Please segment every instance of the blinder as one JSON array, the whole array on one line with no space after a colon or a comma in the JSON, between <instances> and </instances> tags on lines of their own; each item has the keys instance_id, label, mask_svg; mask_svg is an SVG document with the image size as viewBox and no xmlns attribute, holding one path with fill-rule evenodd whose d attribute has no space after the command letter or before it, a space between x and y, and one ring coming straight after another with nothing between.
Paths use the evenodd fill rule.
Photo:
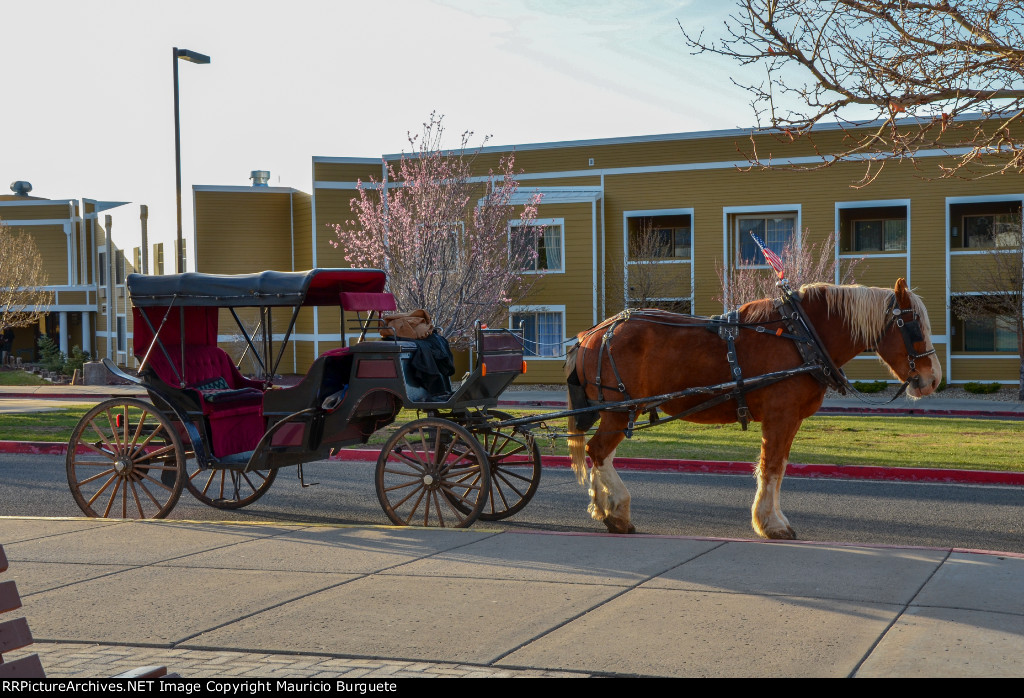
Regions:
<instances>
[{"instance_id":1,"label":"blinder","mask_svg":"<svg viewBox=\"0 0 1024 698\"><path fill-rule=\"evenodd\" d=\"M886 314L889 316L886 325L878 339L885 335L894 324L899 328L907 353L910 372L908 376L908 381L913 378L916 371L916 360L936 353L934 347L928 351L919 353L914 348L915 343L921 343L925 341L918 313L912 308L901 308L894 292L888 304ZM910 319L904 319L903 315L909 315ZM879 343L875 342L875 352Z\"/></svg>"}]
</instances>

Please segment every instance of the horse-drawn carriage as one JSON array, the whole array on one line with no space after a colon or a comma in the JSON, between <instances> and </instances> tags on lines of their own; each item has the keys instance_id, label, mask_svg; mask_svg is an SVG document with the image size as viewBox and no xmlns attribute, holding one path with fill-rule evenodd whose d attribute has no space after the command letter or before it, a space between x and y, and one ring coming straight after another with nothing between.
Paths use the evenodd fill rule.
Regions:
<instances>
[{"instance_id":1,"label":"horse-drawn carriage","mask_svg":"<svg viewBox=\"0 0 1024 698\"><path fill-rule=\"evenodd\" d=\"M580 482L590 477L591 515L616 533L632 532L629 494L611 464L618 444L635 430L675 419L709 423L762 422L762 453L754 469L759 487L752 508L752 526L764 538L796 537L778 502L790 447L803 419L816 413L828 388L850 389L841 366L866 350L875 351L913 397L930 394L941 380L924 305L901 278L893 289L818 284L792 291L779 270L781 298L751 302L725 316L707 318L645 310L627 310L579 335L566 363L570 410L516 418L495 410L499 396L524 369L522 337L509 330L476 327L475 363L471 374L453 391L447 375L422 376L421 346L409 341L363 340L395 305L382 270L322 269L299 273L268 272L233 277L196 274L127 277L134 308L134 351L141 362L137 377L104 360L110 372L146 388L150 401L115 398L93 408L75 428L67 453L67 474L72 493L87 516L160 519L171 511L184 488L210 506L228 509L250 505L269 489L280 467L317 461L346 446L366 443L375 432L393 423L403 407L427 414L400 426L385 442L376 465L375 490L390 521L405 525L469 526L478 518L497 520L519 512L537 492L542 462L530 425L567 416L569 451ZM275 375L304 307L339 307L342 339L346 334L346 319L355 321L360 342L323 351L298 385L284 388L243 376L218 344L220 315L231 314L263 377ZM246 307L259 314L255 331L247 331L237 312ZM275 328L271 312L285 307L292 311L283 328ZM584 452L584 436L596 421L598 425Z\"/></svg>"},{"instance_id":2,"label":"horse-drawn carriage","mask_svg":"<svg viewBox=\"0 0 1024 698\"><path fill-rule=\"evenodd\" d=\"M367 335L395 305L382 271L370 269L319 269L307 272L272 272L235 276L188 273L162 276L129 275L127 282L134 313L133 349L140 362L137 376L124 372L108 359L103 362L114 375L145 388L150 401L117 397L97 405L84 416L72 434L66 461L69 485L78 505L89 517L162 518L171 512L184 488L207 505L230 510L251 504L268 491L281 467L315 462L349 445L365 444L375 432L393 423L404 407L427 415L398 427L382 448L375 475L377 494L389 519L398 524L469 526L476 518L500 519L518 512L536 492L541 471L540 452L528 429L493 426L508 415L491 410L500 394L524 370L522 340L510 330L476 327L475 367L455 391L447 374L423 375L433 360L423 342L394 339L371 340ZM313 324L302 309L321 307L319 323L326 323L324 308L338 308L341 337L354 328L361 341L322 352L298 384L285 388L271 384L299 323ZM232 316L245 352L256 364L258 378L245 378L219 343L221 316Z\"/></svg>"}]
</instances>

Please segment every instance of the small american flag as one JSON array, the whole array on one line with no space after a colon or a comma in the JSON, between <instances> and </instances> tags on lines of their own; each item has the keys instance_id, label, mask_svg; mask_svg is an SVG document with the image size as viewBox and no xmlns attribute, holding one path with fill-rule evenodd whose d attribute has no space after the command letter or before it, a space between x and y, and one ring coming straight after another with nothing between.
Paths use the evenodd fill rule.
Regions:
<instances>
[{"instance_id":1,"label":"small american flag","mask_svg":"<svg viewBox=\"0 0 1024 698\"><path fill-rule=\"evenodd\" d=\"M752 232L750 234L761 251L769 265L774 269L780 279L784 279L784 272L783 263L780 257L768 247L764 241L757 235Z\"/></svg>"}]
</instances>

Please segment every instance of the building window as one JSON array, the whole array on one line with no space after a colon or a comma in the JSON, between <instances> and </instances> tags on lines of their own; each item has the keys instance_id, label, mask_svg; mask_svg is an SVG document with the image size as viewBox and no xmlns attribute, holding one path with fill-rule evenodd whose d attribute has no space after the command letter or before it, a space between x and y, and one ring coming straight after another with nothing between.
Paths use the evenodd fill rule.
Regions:
<instances>
[{"instance_id":1,"label":"building window","mask_svg":"<svg viewBox=\"0 0 1024 698\"><path fill-rule=\"evenodd\" d=\"M549 220L551 221L538 221L529 230L523 226L513 224L510 228L510 242L518 258L525 259L524 272L564 272L564 225L562 221Z\"/></svg>"},{"instance_id":2,"label":"building window","mask_svg":"<svg viewBox=\"0 0 1024 698\"><path fill-rule=\"evenodd\" d=\"M1007 316L993 316L989 317L972 318L962 321L962 349L966 352L1015 352L1017 348L1017 339L1013 319Z\"/></svg>"},{"instance_id":3,"label":"building window","mask_svg":"<svg viewBox=\"0 0 1024 698\"><path fill-rule=\"evenodd\" d=\"M530 357L561 357L564 335L564 312L548 310L514 310L511 314L511 324L513 329L522 330L524 339L524 355Z\"/></svg>"},{"instance_id":4,"label":"building window","mask_svg":"<svg viewBox=\"0 0 1024 698\"><path fill-rule=\"evenodd\" d=\"M123 284L125 281L125 258L122 252L118 250L115 253L115 273L116 271L115 279L117 284Z\"/></svg>"},{"instance_id":5,"label":"building window","mask_svg":"<svg viewBox=\"0 0 1024 698\"><path fill-rule=\"evenodd\" d=\"M848 254L874 253L887 254L905 254L909 246L909 204L899 200L859 202L843 202L837 204L837 240L841 253Z\"/></svg>"},{"instance_id":6,"label":"building window","mask_svg":"<svg viewBox=\"0 0 1024 698\"><path fill-rule=\"evenodd\" d=\"M98 256L97 271L98 285L102 287L106 286L107 280L107 259L105 251L99 251Z\"/></svg>"},{"instance_id":7,"label":"building window","mask_svg":"<svg viewBox=\"0 0 1024 698\"><path fill-rule=\"evenodd\" d=\"M154 273L157 275L163 275L165 267L164 264L164 243L158 243L153 246L154 254Z\"/></svg>"},{"instance_id":8,"label":"building window","mask_svg":"<svg viewBox=\"0 0 1024 698\"><path fill-rule=\"evenodd\" d=\"M655 259L690 260L692 255L692 242L691 221L689 215L670 215L672 216L631 217L628 222L628 253L630 261Z\"/></svg>"},{"instance_id":9,"label":"building window","mask_svg":"<svg viewBox=\"0 0 1024 698\"><path fill-rule=\"evenodd\" d=\"M868 252L872 251L887 252L905 252L907 247L907 230L906 219L870 219L852 221L852 250L856 252Z\"/></svg>"},{"instance_id":10,"label":"building window","mask_svg":"<svg viewBox=\"0 0 1024 698\"><path fill-rule=\"evenodd\" d=\"M1019 232L1021 223L1019 217L1011 213L964 216L962 220L963 230L963 246L967 248L1000 248L1016 246L1020 236Z\"/></svg>"},{"instance_id":11,"label":"building window","mask_svg":"<svg viewBox=\"0 0 1024 698\"><path fill-rule=\"evenodd\" d=\"M956 296L951 299L951 308L954 314L952 347L955 351L972 352L1016 352L1018 348L1016 327L1014 317L1006 313L1008 304L1013 304L1012 298L987 296Z\"/></svg>"},{"instance_id":12,"label":"building window","mask_svg":"<svg viewBox=\"0 0 1024 698\"><path fill-rule=\"evenodd\" d=\"M751 236L752 233L762 239L768 248L782 257L785 248L795 242L796 228L796 215L743 215L736 218L738 260L737 267L756 267L767 266L762 254Z\"/></svg>"},{"instance_id":13,"label":"building window","mask_svg":"<svg viewBox=\"0 0 1024 698\"><path fill-rule=\"evenodd\" d=\"M116 334L117 352L126 352L126 318L120 315L116 320Z\"/></svg>"}]
</instances>

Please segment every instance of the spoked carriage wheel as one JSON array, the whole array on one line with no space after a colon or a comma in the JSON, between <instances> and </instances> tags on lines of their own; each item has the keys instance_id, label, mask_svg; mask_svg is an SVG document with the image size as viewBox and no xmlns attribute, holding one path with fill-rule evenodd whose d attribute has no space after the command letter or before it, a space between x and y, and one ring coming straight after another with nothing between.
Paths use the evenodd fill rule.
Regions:
<instances>
[{"instance_id":1,"label":"spoked carriage wheel","mask_svg":"<svg viewBox=\"0 0 1024 698\"><path fill-rule=\"evenodd\" d=\"M115 398L99 404L87 413L73 431L66 458L66 467L69 486L77 504L85 514L91 517L157 519L166 517L177 503L185 483L185 451L174 424L151 404L133 398Z\"/></svg>"},{"instance_id":2,"label":"spoked carriage wheel","mask_svg":"<svg viewBox=\"0 0 1024 698\"><path fill-rule=\"evenodd\" d=\"M396 524L453 527L469 527L484 509L490 489L490 470L486 453L474 436L460 425L443 419L427 418L410 422L399 429L382 448L377 464L375 481L378 498L389 519Z\"/></svg>"},{"instance_id":3,"label":"spoked carriage wheel","mask_svg":"<svg viewBox=\"0 0 1024 698\"><path fill-rule=\"evenodd\" d=\"M200 469L196 460L189 460L186 466L187 476L185 485L189 492L202 503L220 509L239 509L255 502L269 490L276 477L277 469L265 469L246 472L228 469Z\"/></svg>"},{"instance_id":4,"label":"spoked carriage wheel","mask_svg":"<svg viewBox=\"0 0 1024 698\"><path fill-rule=\"evenodd\" d=\"M490 491L488 502L478 518L489 521L500 520L516 514L532 499L538 489L542 466L540 449L532 433L520 427L492 428L485 424L473 431L487 452L490 465ZM512 415L491 409L488 413L500 421L512 419Z\"/></svg>"}]
</instances>

